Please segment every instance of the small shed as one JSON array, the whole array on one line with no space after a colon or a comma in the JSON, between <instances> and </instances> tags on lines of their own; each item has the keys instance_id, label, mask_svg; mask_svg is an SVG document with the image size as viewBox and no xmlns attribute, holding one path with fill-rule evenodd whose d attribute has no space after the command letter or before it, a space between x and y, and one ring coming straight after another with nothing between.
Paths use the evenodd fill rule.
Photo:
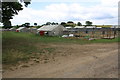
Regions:
<instances>
[{"instance_id":1,"label":"small shed","mask_svg":"<svg viewBox=\"0 0 120 80\"><path fill-rule=\"evenodd\" d=\"M12 31L16 31L16 29L15 28L11 28L8 30Z\"/></svg>"},{"instance_id":2,"label":"small shed","mask_svg":"<svg viewBox=\"0 0 120 80\"><path fill-rule=\"evenodd\" d=\"M40 28L36 30L40 33L41 36L45 35L52 36L62 36L64 31L68 30L63 26L61 25L46 25L44 26L43 26Z\"/></svg>"},{"instance_id":3,"label":"small shed","mask_svg":"<svg viewBox=\"0 0 120 80\"><path fill-rule=\"evenodd\" d=\"M29 31L28 28L24 27L19 27L20 28L16 29L16 32L28 32Z\"/></svg>"},{"instance_id":4,"label":"small shed","mask_svg":"<svg viewBox=\"0 0 120 80\"><path fill-rule=\"evenodd\" d=\"M37 28L29 28L29 32L31 33L35 33L33 34L37 33Z\"/></svg>"}]
</instances>

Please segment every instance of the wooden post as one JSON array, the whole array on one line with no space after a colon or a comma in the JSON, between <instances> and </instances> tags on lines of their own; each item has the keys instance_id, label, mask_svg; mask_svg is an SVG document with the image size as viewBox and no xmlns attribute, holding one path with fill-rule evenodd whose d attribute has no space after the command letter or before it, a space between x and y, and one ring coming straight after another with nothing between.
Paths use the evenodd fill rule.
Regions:
<instances>
[{"instance_id":1,"label":"wooden post","mask_svg":"<svg viewBox=\"0 0 120 80\"><path fill-rule=\"evenodd\" d=\"M115 39L116 34L116 30L114 25L113 33L114 32L113 34Z\"/></svg>"}]
</instances>

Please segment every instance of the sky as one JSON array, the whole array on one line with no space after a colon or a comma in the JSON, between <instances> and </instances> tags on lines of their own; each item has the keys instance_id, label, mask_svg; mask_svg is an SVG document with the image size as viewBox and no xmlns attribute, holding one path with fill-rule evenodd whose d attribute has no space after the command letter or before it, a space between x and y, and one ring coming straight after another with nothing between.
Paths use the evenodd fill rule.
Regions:
<instances>
[{"instance_id":1,"label":"sky","mask_svg":"<svg viewBox=\"0 0 120 80\"><path fill-rule=\"evenodd\" d=\"M35 23L37 23L39 25L45 24L47 22L58 22L58 23L71 21L76 22L74 23L81 22L83 24L85 24L85 20L86 21L90 20L89 21L93 22L93 25L117 25L118 23L118 4L119 0L32 0L30 5L27 6L29 7L24 7L24 9L17 14L19 15L15 15L12 20L11 18L12 25L20 25L25 23L28 22L32 25Z\"/></svg>"}]
</instances>

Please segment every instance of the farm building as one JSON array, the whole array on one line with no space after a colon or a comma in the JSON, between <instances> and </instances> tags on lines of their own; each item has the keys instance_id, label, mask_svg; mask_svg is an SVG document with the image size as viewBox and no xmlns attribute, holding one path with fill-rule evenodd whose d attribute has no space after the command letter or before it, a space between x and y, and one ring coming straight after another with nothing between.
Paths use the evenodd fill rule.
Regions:
<instances>
[{"instance_id":1,"label":"farm building","mask_svg":"<svg viewBox=\"0 0 120 80\"><path fill-rule=\"evenodd\" d=\"M64 31L67 31L67 29L61 25L47 25L43 26L40 28L36 30L40 33L41 36L45 35L52 36L62 36Z\"/></svg>"},{"instance_id":2,"label":"farm building","mask_svg":"<svg viewBox=\"0 0 120 80\"><path fill-rule=\"evenodd\" d=\"M85 34L92 35L95 31L96 26L86 26L84 32Z\"/></svg>"},{"instance_id":3,"label":"farm building","mask_svg":"<svg viewBox=\"0 0 120 80\"><path fill-rule=\"evenodd\" d=\"M75 30L79 32L84 32L85 30L85 26L75 26L74 29Z\"/></svg>"},{"instance_id":4,"label":"farm building","mask_svg":"<svg viewBox=\"0 0 120 80\"><path fill-rule=\"evenodd\" d=\"M73 28L68 30L70 35L71 33L74 34L75 37L83 37L88 36L92 38L101 38L108 37L106 38L115 37L116 33L116 30L109 27L102 27L96 26L98 27L94 26L76 26Z\"/></svg>"},{"instance_id":5,"label":"farm building","mask_svg":"<svg viewBox=\"0 0 120 80\"><path fill-rule=\"evenodd\" d=\"M111 27L112 29L116 29L120 28L120 26L116 25L112 25Z\"/></svg>"},{"instance_id":6,"label":"farm building","mask_svg":"<svg viewBox=\"0 0 120 80\"><path fill-rule=\"evenodd\" d=\"M16 31L16 29L15 28L11 28L8 30L12 31Z\"/></svg>"},{"instance_id":7,"label":"farm building","mask_svg":"<svg viewBox=\"0 0 120 80\"><path fill-rule=\"evenodd\" d=\"M16 29L16 32L29 32L28 28L24 27L18 27L20 28Z\"/></svg>"},{"instance_id":8,"label":"farm building","mask_svg":"<svg viewBox=\"0 0 120 80\"><path fill-rule=\"evenodd\" d=\"M37 31L37 28L30 28L28 29L30 33L34 33L34 35Z\"/></svg>"}]
</instances>

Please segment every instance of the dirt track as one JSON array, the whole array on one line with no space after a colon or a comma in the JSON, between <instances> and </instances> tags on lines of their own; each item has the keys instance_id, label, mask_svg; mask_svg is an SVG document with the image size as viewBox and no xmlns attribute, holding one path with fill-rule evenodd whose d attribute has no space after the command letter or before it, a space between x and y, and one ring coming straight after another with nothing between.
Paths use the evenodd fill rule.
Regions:
<instances>
[{"instance_id":1,"label":"dirt track","mask_svg":"<svg viewBox=\"0 0 120 80\"><path fill-rule=\"evenodd\" d=\"M18 69L14 71L5 71L7 72L3 73L3 77L12 78L118 78L118 44L117 43L101 44L103 43L99 44L89 44L85 45L69 44L65 45L61 44L51 44L51 47L55 47L59 49L55 52L59 54L55 57L55 61L52 61L48 63L44 64L39 63L36 65L31 66L27 68ZM63 55L64 53L64 56L58 56L61 55Z\"/></svg>"}]
</instances>

